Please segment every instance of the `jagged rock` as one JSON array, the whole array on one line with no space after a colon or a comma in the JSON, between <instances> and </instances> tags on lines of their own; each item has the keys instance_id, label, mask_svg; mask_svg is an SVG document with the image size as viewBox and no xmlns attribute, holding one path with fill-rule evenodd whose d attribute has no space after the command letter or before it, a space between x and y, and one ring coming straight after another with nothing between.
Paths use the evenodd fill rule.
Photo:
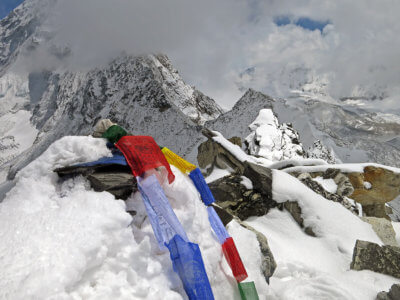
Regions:
<instances>
[{"instance_id":1,"label":"jagged rock","mask_svg":"<svg viewBox=\"0 0 400 300\"><path fill-rule=\"evenodd\" d=\"M219 179L209 184L209 186L216 200L216 203L222 208L231 214L237 216L239 219L244 220L251 216L263 216L273 207L277 206L276 202L272 200L271 194L265 193L260 193L258 189L248 190L241 182L243 181L243 177L237 174L232 174Z\"/></svg>"},{"instance_id":2,"label":"jagged rock","mask_svg":"<svg viewBox=\"0 0 400 300\"><path fill-rule=\"evenodd\" d=\"M325 172L319 173L313 173L312 177L320 176L324 179L333 179L336 185L337 185L337 189L336 194L337 194L344 197L346 196L350 196L354 192L354 188L351 183L348 177L344 174L338 169L332 168L328 168Z\"/></svg>"},{"instance_id":3,"label":"jagged rock","mask_svg":"<svg viewBox=\"0 0 400 300\"><path fill-rule=\"evenodd\" d=\"M95 166L69 166L53 170L62 178L69 178L78 175L82 175L88 179L93 189L100 192L105 191L109 192L114 195L118 199L126 200L132 193L137 191L137 185L136 180L128 166L112 165L97 165Z\"/></svg>"},{"instance_id":4,"label":"jagged rock","mask_svg":"<svg viewBox=\"0 0 400 300\"><path fill-rule=\"evenodd\" d=\"M396 237L396 233L394 230L392 223L388 220L384 218L368 217L362 217L361 219L366 222L372 225L372 227L375 232L385 245L398 246L399 246L396 240L395 235Z\"/></svg>"},{"instance_id":5,"label":"jagged rock","mask_svg":"<svg viewBox=\"0 0 400 300\"><path fill-rule=\"evenodd\" d=\"M109 192L114 195L117 199L121 199L126 200L132 193L137 191L137 184L136 180L133 175L128 173L122 172L115 172L99 173L95 172L97 173L90 174L87 178L95 191L105 191Z\"/></svg>"},{"instance_id":6,"label":"jagged rock","mask_svg":"<svg viewBox=\"0 0 400 300\"><path fill-rule=\"evenodd\" d=\"M265 195L272 200L272 170L246 161L244 164L244 170L243 174L252 181L255 190L259 191L261 194Z\"/></svg>"},{"instance_id":7,"label":"jagged rock","mask_svg":"<svg viewBox=\"0 0 400 300\"><path fill-rule=\"evenodd\" d=\"M228 213L228 212L218 205L214 203L212 205L222 222L225 227L233 218L234 218L232 214Z\"/></svg>"},{"instance_id":8,"label":"jagged rock","mask_svg":"<svg viewBox=\"0 0 400 300\"><path fill-rule=\"evenodd\" d=\"M382 246L382 247L377 244L365 241L357 240L355 247L353 251L353 258L351 263L350 268L354 270L369 270L399 278L400 278L400 247L390 246Z\"/></svg>"},{"instance_id":9,"label":"jagged rock","mask_svg":"<svg viewBox=\"0 0 400 300\"><path fill-rule=\"evenodd\" d=\"M335 155L332 149L328 149L320 140L316 140L313 144L313 146L308 149L306 153L306 157L308 158L317 159L322 159L329 163L330 164L335 164L336 160Z\"/></svg>"},{"instance_id":10,"label":"jagged rock","mask_svg":"<svg viewBox=\"0 0 400 300\"><path fill-rule=\"evenodd\" d=\"M269 247L268 241L266 237L261 233L246 223L244 222L239 221L239 224L243 227L255 233L259 244L262 255L262 259L261 268L263 274L268 284L269 284L269 279L273 274L277 266L276 262L272 253Z\"/></svg>"},{"instance_id":11,"label":"jagged rock","mask_svg":"<svg viewBox=\"0 0 400 300\"><path fill-rule=\"evenodd\" d=\"M321 184L312 179L311 175L308 173L301 173L297 178L304 184L318 194L329 200L340 203L342 205L353 213L357 215L359 215L359 210L357 206L351 203L351 202L341 195L329 192L324 189ZM335 178L339 176L342 174L338 174Z\"/></svg>"},{"instance_id":12,"label":"jagged rock","mask_svg":"<svg viewBox=\"0 0 400 300\"><path fill-rule=\"evenodd\" d=\"M292 202L289 201L285 202L280 205L280 209L281 209L285 208L292 216L297 223L298 223L301 228L304 228L304 232L309 235L313 237L315 237L316 236L311 227L304 227L304 220L302 216L302 213L301 208L297 202Z\"/></svg>"},{"instance_id":13,"label":"jagged rock","mask_svg":"<svg viewBox=\"0 0 400 300\"><path fill-rule=\"evenodd\" d=\"M197 158L199 167L204 169L207 168L207 173L209 174L215 166L222 169L230 168L241 173L243 173L244 168L243 163L239 160L220 144L212 140L212 133L208 130L203 130L203 134L209 138L207 141L199 145ZM241 143L240 138L234 137L228 140L235 144Z\"/></svg>"},{"instance_id":14,"label":"jagged rock","mask_svg":"<svg viewBox=\"0 0 400 300\"><path fill-rule=\"evenodd\" d=\"M376 300L399 300L400 298L400 284L393 284L389 291L390 292L380 292L377 296Z\"/></svg>"},{"instance_id":15,"label":"jagged rock","mask_svg":"<svg viewBox=\"0 0 400 300\"><path fill-rule=\"evenodd\" d=\"M217 205L213 205L217 213L225 226L233 219L234 219L243 227L255 233L259 244L262 256L261 270L268 284L270 278L273 274L277 266L277 265L271 250L270 250L267 238L261 233L245 222L241 221L241 220L222 208ZM229 221L225 223L228 219Z\"/></svg>"},{"instance_id":16,"label":"jagged rock","mask_svg":"<svg viewBox=\"0 0 400 300\"><path fill-rule=\"evenodd\" d=\"M358 172L344 173L337 169L328 169L324 172L310 172L311 177L321 176L326 179L328 178L332 178L338 186L337 194L351 198L362 205L363 209L363 213L367 216L390 219L386 212L385 203L389 202L396 198L400 193L400 175L382 167L370 166L366 166L362 173ZM290 174L296 176L299 175L294 172Z\"/></svg>"}]
</instances>

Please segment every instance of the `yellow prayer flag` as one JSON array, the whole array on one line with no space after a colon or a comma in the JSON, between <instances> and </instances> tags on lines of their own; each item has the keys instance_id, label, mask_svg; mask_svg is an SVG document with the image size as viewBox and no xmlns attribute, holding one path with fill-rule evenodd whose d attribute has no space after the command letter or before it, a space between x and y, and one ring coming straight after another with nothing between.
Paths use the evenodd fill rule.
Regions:
<instances>
[{"instance_id":1,"label":"yellow prayer flag","mask_svg":"<svg viewBox=\"0 0 400 300\"><path fill-rule=\"evenodd\" d=\"M164 146L161 151L162 151L167 160L169 164L173 165L178 168L181 172L186 173L184 174L189 173L198 167L190 163L173 152Z\"/></svg>"}]
</instances>

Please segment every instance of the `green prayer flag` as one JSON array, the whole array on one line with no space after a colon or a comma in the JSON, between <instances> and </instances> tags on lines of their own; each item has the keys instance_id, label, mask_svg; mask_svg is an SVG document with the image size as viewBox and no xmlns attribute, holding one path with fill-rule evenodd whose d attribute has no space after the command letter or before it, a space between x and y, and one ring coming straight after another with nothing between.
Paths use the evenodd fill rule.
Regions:
<instances>
[{"instance_id":1,"label":"green prayer flag","mask_svg":"<svg viewBox=\"0 0 400 300\"><path fill-rule=\"evenodd\" d=\"M110 142L114 144L121 138L124 136L128 135L128 134L125 129L117 125L113 125L109 127L106 132L103 133L102 137L107 139Z\"/></svg>"},{"instance_id":2,"label":"green prayer flag","mask_svg":"<svg viewBox=\"0 0 400 300\"><path fill-rule=\"evenodd\" d=\"M259 299L256 288L254 282L240 282L242 283L238 283L238 285L241 297L242 300L259 300Z\"/></svg>"}]
</instances>

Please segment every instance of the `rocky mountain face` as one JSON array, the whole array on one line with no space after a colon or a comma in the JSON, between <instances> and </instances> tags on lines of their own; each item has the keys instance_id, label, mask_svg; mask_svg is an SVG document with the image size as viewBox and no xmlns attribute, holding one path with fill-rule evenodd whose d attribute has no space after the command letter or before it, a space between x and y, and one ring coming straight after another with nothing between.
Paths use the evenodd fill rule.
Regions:
<instances>
[{"instance_id":1,"label":"rocky mountain face","mask_svg":"<svg viewBox=\"0 0 400 300\"><path fill-rule=\"evenodd\" d=\"M191 152L201 137L199 130L204 122L218 116L223 111L213 100L186 84L165 55L121 56L102 67L85 71L45 70L25 71L15 70L16 60L29 60L36 47L45 45L49 49L53 49L49 55L67 56L71 54L67 48L62 49L52 44L51 33L46 30L44 13L39 9L46 1L27 1L0 22L0 121L2 125L0 144L1 151L0 162L3 171L1 176L4 181L6 172L10 169L8 177L13 178L16 172L40 154L54 141L65 135L89 135L97 121L102 118L109 118L121 125L133 134L152 135L160 145L164 145L185 156ZM176 143L178 135L180 142Z\"/></svg>"}]
</instances>

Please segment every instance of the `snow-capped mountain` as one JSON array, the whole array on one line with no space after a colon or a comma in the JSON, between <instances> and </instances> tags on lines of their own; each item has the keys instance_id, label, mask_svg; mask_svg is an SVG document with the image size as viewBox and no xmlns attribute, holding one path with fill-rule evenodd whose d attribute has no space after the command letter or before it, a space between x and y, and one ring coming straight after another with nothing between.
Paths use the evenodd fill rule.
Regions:
<instances>
[{"instance_id":1,"label":"snow-capped mountain","mask_svg":"<svg viewBox=\"0 0 400 300\"><path fill-rule=\"evenodd\" d=\"M364 162L369 161L383 163L389 165L400 166L400 150L395 140L400 130L400 117L395 115L371 112L363 109L324 102L316 100L305 100L300 98L280 99L274 99L262 93L249 89L235 105L232 110L221 115L215 120L205 123L209 128L219 131L225 136L230 137L236 135L244 138L250 134L249 124L255 120L260 109L267 108L272 108L280 122L292 123L294 128L299 132L300 140L303 144L305 149L312 147L315 141L320 140L325 146L334 151L336 158L346 162Z\"/></svg>"},{"instance_id":2,"label":"snow-capped mountain","mask_svg":"<svg viewBox=\"0 0 400 300\"><path fill-rule=\"evenodd\" d=\"M71 55L68 49L53 44L52 33L47 31L43 14L36 13L47 1L27 1L0 22L0 75L0 121L0 145L1 149L0 162L3 171L0 179L4 180L8 169L12 166L10 177L12 178L18 170L40 154L55 140L65 135L90 134L96 122L102 118L110 118L133 133L153 136L160 145L167 146L184 155L189 154L201 136L199 125L218 116L223 111L213 100L185 83L166 55L149 55L137 56L121 55L105 66L84 71L69 71L62 69L21 71L19 66L24 62L35 59L34 53L36 46L52 49L48 55L61 57ZM182 142L176 143L177 135Z\"/></svg>"}]
</instances>

